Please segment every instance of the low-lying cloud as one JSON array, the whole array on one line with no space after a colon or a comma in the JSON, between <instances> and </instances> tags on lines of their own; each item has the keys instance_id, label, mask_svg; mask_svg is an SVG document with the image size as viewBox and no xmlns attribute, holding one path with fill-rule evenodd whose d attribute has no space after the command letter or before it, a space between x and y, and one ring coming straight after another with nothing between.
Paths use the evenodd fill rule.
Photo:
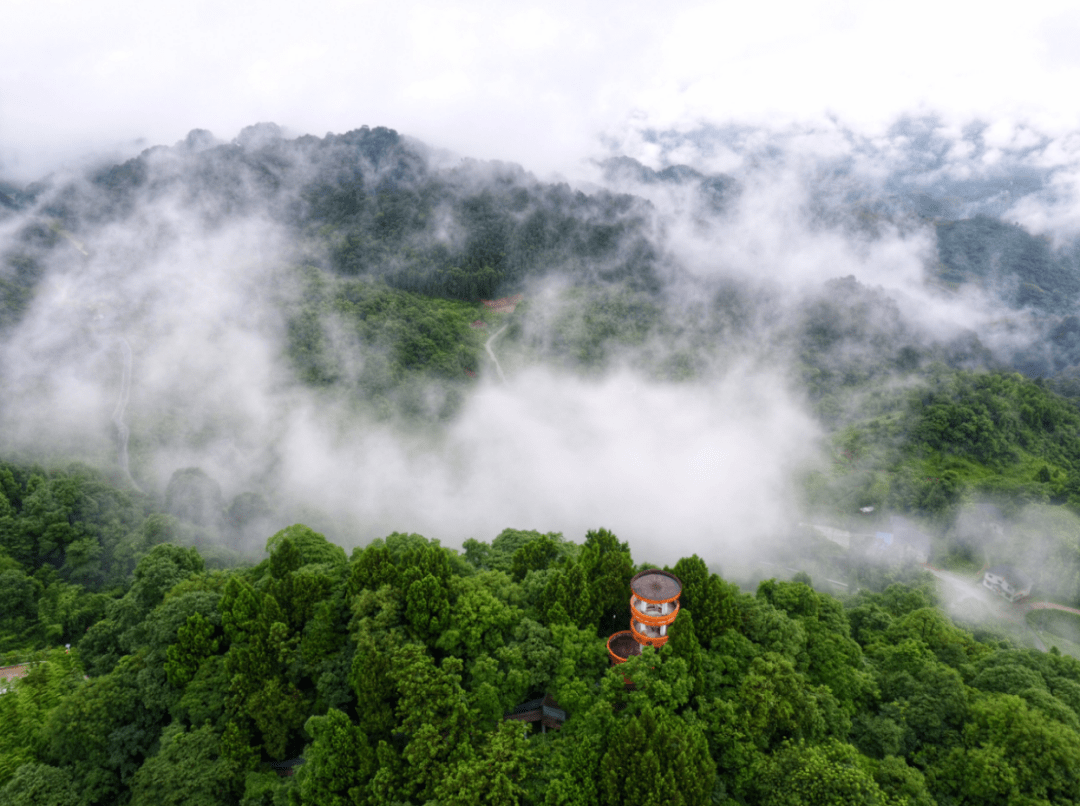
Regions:
<instances>
[{"instance_id":1,"label":"low-lying cloud","mask_svg":"<svg viewBox=\"0 0 1080 806\"><path fill-rule=\"evenodd\" d=\"M819 428L795 402L782 378L743 368L711 382L676 384L653 383L625 370L593 381L536 367L512 377L506 385L491 381L478 390L436 447L413 444L388 430L374 429L342 435L326 428L311 409L293 420L283 442L282 485L302 500L321 503L330 511L350 511L372 536L392 529L421 532L455 544L467 537L489 539L507 526L560 532L579 540L586 530L603 524L654 559L669 560L696 551L717 558L727 553L743 556L747 547L775 534L793 515L793 472L814 456Z\"/></svg>"},{"instance_id":2,"label":"low-lying cloud","mask_svg":"<svg viewBox=\"0 0 1080 806\"><path fill-rule=\"evenodd\" d=\"M229 217L183 189L136 198L131 213L71 233L49 215L47 193L33 209L0 222L3 249L14 248L19 223L35 215L60 243L47 252L46 272L24 317L0 346L0 426L6 451L58 460L79 458L117 473L116 415L131 352L127 410L132 477L150 493L161 496L176 469L198 466L222 485L225 500L253 490L270 500L277 525L303 519L348 546L397 530L419 532L454 545L468 537L491 539L505 526L556 531L578 540L589 527L606 526L634 545L636 554L664 562L695 551L718 560L782 534L797 515L797 475L819 461L822 431L796 381L792 323L834 278L849 276L893 304L904 333L915 343L950 342L970 331L1004 356L1037 333L986 288L947 289L926 281L935 256L933 220L908 206L914 188L940 190L945 165L961 159L931 125L935 146L899 131L885 143L854 142L843 166L842 132L805 139L750 132L691 143L675 135L652 152L656 169L677 155L701 171L674 181L591 178L648 199L650 220L643 231L656 253L665 315L681 308L708 317L726 283L746 305L740 328L684 334L663 328L584 374L542 349L508 364L505 384L487 363L454 420L438 426L376 420L342 394L302 386L286 356L286 309L304 292L289 267L300 259L294 232L257 205ZM671 350L679 338L691 343L704 359L692 381L663 379L643 357ZM537 307L525 319L525 334L543 344L545 323L554 322L570 272L558 283L532 285ZM368 346L332 329L327 334L345 369L362 366ZM475 173L477 184L533 181L520 171L463 164L456 170ZM431 225L433 238L460 239L451 212L440 208ZM733 180L700 190L721 147ZM1045 204L1057 173L1009 202ZM1018 135L1005 143L1016 165L1035 145ZM864 345L843 344L843 361Z\"/></svg>"}]
</instances>

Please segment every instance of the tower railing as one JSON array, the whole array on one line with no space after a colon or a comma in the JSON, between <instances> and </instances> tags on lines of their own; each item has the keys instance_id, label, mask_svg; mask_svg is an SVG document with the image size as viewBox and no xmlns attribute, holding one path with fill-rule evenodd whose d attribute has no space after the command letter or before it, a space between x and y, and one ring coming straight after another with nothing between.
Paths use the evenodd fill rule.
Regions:
<instances>
[{"instance_id":1,"label":"tower railing","mask_svg":"<svg viewBox=\"0 0 1080 806\"><path fill-rule=\"evenodd\" d=\"M680 608L678 600L682 590L681 581L671 573L657 569L649 569L638 574L632 579L630 585L632 594L629 601L630 630L616 633L608 639L608 650L613 664L623 663L632 655L640 655L642 647L651 646L659 648L668 641L668 629L675 620Z\"/></svg>"}]
</instances>

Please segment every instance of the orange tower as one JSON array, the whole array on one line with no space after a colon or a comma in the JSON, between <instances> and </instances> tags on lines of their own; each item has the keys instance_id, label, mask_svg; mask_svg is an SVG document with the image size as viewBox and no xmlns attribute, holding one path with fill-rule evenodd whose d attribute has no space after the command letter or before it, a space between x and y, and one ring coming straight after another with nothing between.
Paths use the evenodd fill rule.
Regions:
<instances>
[{"instance_id":1,"label":"orange tower","mask_svg":"<svg viewBox=\"0 0 1080 806\"><path fill-rule=\"evenodd\" d=\"M607 646L613 665L623 663L632 655L640 655L643 646L661 647L668 641L667 629L677 617L679 610L679 598L682 588L681 581L671 573L657 569L649 569L638 574L631 580L630 615L630 630L616 632L608 639Z\"/></svg>"}]
</instances>

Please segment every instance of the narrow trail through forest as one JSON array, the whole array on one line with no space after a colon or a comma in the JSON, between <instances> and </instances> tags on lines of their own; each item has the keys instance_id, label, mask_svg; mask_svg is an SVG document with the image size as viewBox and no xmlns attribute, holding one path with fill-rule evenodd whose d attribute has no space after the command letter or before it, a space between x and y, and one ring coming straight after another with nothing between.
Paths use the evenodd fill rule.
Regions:
<instances>
[{"instance_id":1,"label":"narrow trail through forest","mask_svg":"<svg viewBox=\"0 0 1080 806\"><path fill-rule=\"evenodd\" d=\"M505 324L489 336L485 343L485 348L488 354L494 363L499 376L502 382L506 384L506 379L500 364L492 348L492 345L496 338L507 329L508 324Z\"/></svg>"}]
</instances>

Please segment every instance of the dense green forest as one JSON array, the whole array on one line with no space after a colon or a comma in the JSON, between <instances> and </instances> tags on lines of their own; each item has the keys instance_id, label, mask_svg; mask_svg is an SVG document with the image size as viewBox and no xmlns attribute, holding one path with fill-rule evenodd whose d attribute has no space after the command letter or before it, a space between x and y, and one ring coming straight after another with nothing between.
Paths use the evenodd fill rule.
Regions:
<instances>
[{"instance_id":1,"label":"dense green forest","mask_svg":"<svg viewBox=\"0 0 1080 806\"><path fill-rule=\"evenodd\" d=\"M386 128L291 140L263 123L223 144L204 131L126 162L21 188L0 184L0 338L5 339L0 381L24 359L65 366L83 388L106 388L96 462L75 462L60 449L15 451L0 460L0 663L27 673L0 683L0 800L5 804L243 804L752 804L1023 805L1080 803L1080 620L1067 610L1030 611L1021 603L956 609L942 580L949 573L973 590L988 566L1010 562L1032 576L1039 601L1080 608L1080 323L1075 314L1080 254L993 218L941 220L924 198L896 210L811 195L811 223L871 243L916 208L936 247L924 283L948 302L972 285L997 300L1001 331L1026 334L992 350L977 332L917 325L885 290L843 275L793 293L778 281L714 272L695 277L679 262L656 204L623 188L670 189L689 201L699 231L729 220L747 187L736 178L675 165L656 171L624 156L598 166L612 188L543 183L514 165L447 160ZM275 358L273 384L330 419L438 441L482 385L539 365L584 380L630 367L644 382L703 389L738 363L773 370L816 427L820 460L800 467L790 527L738 568L707 545L669 565L684 585L670 642L612 669L604 642L627 625L630 578L654 563L604 528L568 535L508 528L447 549L435 535L392 533L365 545L346 527L312 529L283 519L273 491L220 483L199 466L154 466L156 455L191 457L230 442L236 411L187 429L180 403L139 398L130 355L162 340L155 275L146 296L72 300L57 292L57 274L72 288L106 263L133 276L195 232L208 239L255 218L285 244L242 315L267 319ZM558 731L504 719L517 705L551 695L567 717ZM925 563L883 548L899 522L928 536ZM21 341L35 302L60 297L41 342ZM286 453L266 445L267 476ZM189 263L192 285L217 289ZM31 379L32 404L49 384ZM100 236L130 228L130 240Z\"/></svg>"},{"instance_id":2,"label":"dense green forest","mask_svg":"<svg viewBox=\"0 0 1080 806\"><path fill-rule=\"evenodd\" d=\"M342 550L299 524L269 539L269 559L247 570L208 571L196 550L159 542L141 556L127 584L97 595L76 583L27 577L13 558L4 580L21 574L34 593L6 584L63 623L37 626L45 640L78 637L72 655L53 649L33 654L31 672L2 697L4 802L258 802L613 802L629 797L756 802L843 802L858 795L870 802L922 802L948 795L990 762L1000 777L986 799L1009 793L1076 797L1077 722L1069 684L1080 690L1080 663L977 641L941 616L926 585L900 584L841 603L800 583L763 582L754 596L743 594L693 556L672 569L684 580L683 607L669 645L610 672L603 640L625 620L628 583L636 568L627 546L605 530L590 532L581 546L557 536L507 530L489 544L470 540L459 554L417 535L395 534L346 556ZM561 731L531 735L500 717L520 701L551 692L570 715ZM1015 757L1016 741L1055 746L1054 756ZM302 754L305 760L294 777L280 778L269 765ZM25 642L37 614L21 613L7 619ZM68 595L68 611L58 617L48 595L58 588Z\"/></svg>"},{"instance_id":3,"label":"dense green forest","mask_svg":"<svg viewBox=\"0 0 1080 806\"><path fill-rule=\"evenodd\" d=\"M580 544L558 535L508 529L489 542L470 540L457 552L419 535L393 534L347 553L307 527L294 525L267 540L267 558L255 565L204 561L195 545L206 538L203 512L181 493L194 472L178 477L168 503L184 517L160 512L161 502L117 489L84 466L53 471L10 465L3 468L3 661L30 665L1 697L0 784L7 803L563 803L615 803L630 798L691 803L1071 803L1080 798L1080 659L1025 648L986 625L956 626L941 609L934 581L915 566L849 562L847 578L860 589L838 598L814 589L805 573L789 581L765 580L746 593L694 555L670 567L684 582L680 613L666 647L609 669L605 637L626 626L629 578L643 566L611 532L594 530ZM1043 387L1011 375L955 375L919 395L909 393L891 429L906 421L910 439L896 448L880 428L847 429L829 481L837 486L886 461L890 445L901 462L956 462L955 497L990 471L1040 464L1026 494L1068 509L1071 445L1052 436L1076 424L1075 410ZM502 716L521 702L550 693L568 716L561 730L541 732ZM979 415L1003 422L995 441L940 443L942 421L957 429ZM952 500L891 494L896 510L944 517ZM934 562L948 562L950 545L941 543ZM883 474L902 490L903 471Z\"/></svg>"},{"instance_id":4,"label":"dense green forest","mask_svg":"<svg viewBox=\"0 0 1080 806\"><path fill-rule=\"evenodd\" d=\"M897 568L843 601L814 590L805 576L789 582L766 580L745 594L693 555L670 569L683 580L682 607L667 645L610 669L604 639L625 625L630 577L641 567L615 535L598 528L577 545L560 535L506 530L489 543L471 539L459 553L416 534L392 534L346 556L344 550L297 524L269 538L267 560L242 570L208 570L196 550L160 542L141 555L128 582L80 605L94 615L42 628L53 640L78 632L73 648L14 652L6 659L31 663L29 673L0 697L0 795L10 804L582 803L646 802L792 804L1071 803L1080 798L1080 659L1017 648L996 636L960 629L939 609L931 582ZM560 729L543 732L502 717L520 702L552 694L568 716ZM51 612L47 592L69 584L55 579L39 598L41 613Z\"/></svg>"}]
</instances>

